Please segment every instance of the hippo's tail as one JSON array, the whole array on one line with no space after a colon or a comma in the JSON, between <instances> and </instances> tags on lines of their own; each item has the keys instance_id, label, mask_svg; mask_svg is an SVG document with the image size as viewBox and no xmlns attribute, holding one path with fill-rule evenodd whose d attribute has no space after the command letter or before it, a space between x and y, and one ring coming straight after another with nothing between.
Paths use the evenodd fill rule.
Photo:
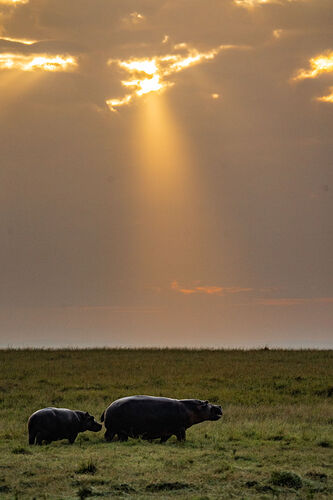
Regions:
<instances>
[{"instance_id":1,"label":"hippo's tail","mask_svg":"<svg viewBox=\"0 0 333 500\"><path fill-rule=\"evenodd\" d=\"M103 422L104 422L105 411L101 414L100 421Z\"/></svg>"}]
</instances>

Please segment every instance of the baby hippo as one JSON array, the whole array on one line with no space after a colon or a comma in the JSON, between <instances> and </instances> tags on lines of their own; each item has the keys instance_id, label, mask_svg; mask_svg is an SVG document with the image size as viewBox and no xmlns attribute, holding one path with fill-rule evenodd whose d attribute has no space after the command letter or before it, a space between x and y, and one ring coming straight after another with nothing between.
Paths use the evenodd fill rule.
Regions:
<instances>
[{"instance_id":1,"label":"baby hippo","mask_svg":"<svg viewBox=\"0 0 333 500\"><path fill-rule=\"evenodd\" d=\"M87 430L97 432L101 430L102 425L97 422L92 415L87 412L58 408L49 407L37 411L31 415L28 421L29 445L37 444L41 445L44 440L48 444L55 440L68 439L71 444L74 442L79 432L83 432Z\"/></svg>"}]
</instances>

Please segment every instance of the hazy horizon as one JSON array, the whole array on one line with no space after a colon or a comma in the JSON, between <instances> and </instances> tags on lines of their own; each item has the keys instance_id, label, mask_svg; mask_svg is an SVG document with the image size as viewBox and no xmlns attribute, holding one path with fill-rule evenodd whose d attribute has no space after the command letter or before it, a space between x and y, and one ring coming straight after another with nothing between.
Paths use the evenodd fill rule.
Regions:
<instances>
[{"instance_id":1,"label":"hazy horizon","mask_svg":"<svg viewBox=\"0 0 333 500\"><path fill-rule=\"evenodd\" d=\"M286 343L281 344L275 343L257 344L253 343L235 344L230 343L225 345L217 344L183 344L141 344L139 340L137 344L104 344L101 342L94 344L80 341L80 344L70 343L58 344L51 338L48 344L42 341L36 341L29 344L22 341L16 344L9 343L6 345L0 343L0 350L16 350L25 349L32 350L36 349L47 350L82 350L108 349L125 350L129 349L140 350L158 350L162 349L179 350L241 350L241 351L256 350L333 350L332 343L322 344L311 343L311 341L298 344Z\"/></svg>"},{"instance_id":2,"label":"hazy horizon","mask_svg":"<svg viewBox=\"0 0 333 500\"><path fill-rule=\"evenodd\" d=\"M79 345L49 346L9 346L3 346L5 347L0 346L0 351L19 351L23 350L32 351L81 351L109 350L124 351L128 350L141 351L191 351L195 352L200 351L238 351L242 352L255 351L323 351L332 351L332 347L310 347L305 347L289 346L285 347L273 346L247 346L243 347L235 346L226 347L220 346L216 347L210 346L158 346L136 346L132 345L116 346L85 346Z\"/></svg>"},{"instance_id":3,"label":"hazy horizon","mask_svg":"<svg viewBox=\"0 0 333 500\"><path fill-rule=\"evenodd\" d=\"M240 347L267 346L333 348L333 176L332 159L333 99L333 12L330 0L209 0L203 1L105 0L0 0L0 346L187 346Z\"/></svg>"}]
</instances>

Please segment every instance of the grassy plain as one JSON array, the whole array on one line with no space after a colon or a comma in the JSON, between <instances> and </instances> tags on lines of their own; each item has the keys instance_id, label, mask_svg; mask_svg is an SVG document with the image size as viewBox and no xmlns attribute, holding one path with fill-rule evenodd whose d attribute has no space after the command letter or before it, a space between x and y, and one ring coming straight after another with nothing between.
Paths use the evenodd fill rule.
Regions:
<instances>
[{"instance_id":1,"label":"grassy plain","mask_svg":"<svg viewBox=\"0 0 333 500\"><path fill-rule=\"evenodd\" d=\"M333 498L333 351L233 350L95 350L2 350L0 356L0 498L44 499L109 498L157 499L170 498L188 499L307 498ZM102 432L80 434L73 446L61 441L40 447L27 445L26 421L30 414L37 409L48 406L66 407L88 411L98 418L111 401L130 394L147 394L181 398L200 398L221 404L225 412L221 421L203 423L188 429L186 443L177 443L174 436L165 444L134 441L105 443Z\"/></svg>"}]
</instances>

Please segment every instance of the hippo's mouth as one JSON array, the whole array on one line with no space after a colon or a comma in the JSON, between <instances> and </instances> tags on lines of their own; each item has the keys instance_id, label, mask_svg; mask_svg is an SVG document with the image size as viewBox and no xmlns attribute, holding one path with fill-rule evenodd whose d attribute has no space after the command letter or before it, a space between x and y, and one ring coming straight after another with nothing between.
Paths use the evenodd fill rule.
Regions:
<instances>
[{"instance_id":1,"label":"hippo's mouth","mask_svg":"<svg viewBox=\"0 0 333 500\"><path fill-rule=\"evenodd\" d=\"M212 420L219 420L221 418L223 413L221 408L217 407L219 408L214 408L214 413L211 417Z\"/></svg>"},{"instance_id":2,"label":"hippo's mouth","mask_svg":"<svg viewBox=\"0 0 333 500\"><path fill-rule=\"evenodd\" d=\"M88 430L91 430L93 432L97 432L101 430L102 429L102 425L96 422L94 426L93 426Z\"/></svg>"},{"instance_id":3,"label":"hippo's mouth","mask_svg":"<svg viewBox=\"0 0 333 500\"><path fill-rule=\"evenodd\" d=\"M221 414L217 414L212 416L212 420L219 420L222 416L222 412Z\"/></svg>"}]
</instances>

